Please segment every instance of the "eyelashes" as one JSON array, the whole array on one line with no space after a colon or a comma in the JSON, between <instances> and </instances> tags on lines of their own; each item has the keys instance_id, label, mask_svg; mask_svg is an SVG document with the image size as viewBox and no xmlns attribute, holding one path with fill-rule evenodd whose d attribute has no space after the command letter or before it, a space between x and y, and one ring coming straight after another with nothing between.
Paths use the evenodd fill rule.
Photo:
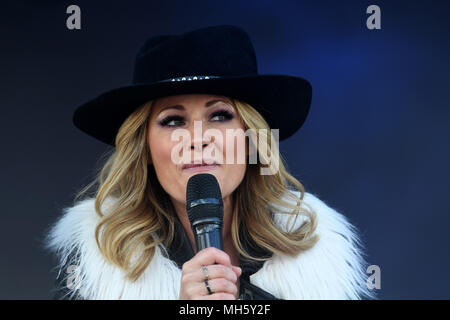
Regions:
<instances>
[{"instance_id":1,"label":"eyelashes","mask_svg":"<svg viewBox=\"0 0 450 320\"><path fill-rule=\"evenodd\" d=\"M162 126L171 126L169 127L180 125L184 120L184 118L180 116L168 116L164 118L158 123Z\"/></svg>"},{"instance_id":2,"label":"eyelashes","mask_svg":"<svg viewBox=\"0 0 450 320\"><path fill-rule=\"evenodd\" d=\"M215 118L219 120L213 120L216 121L226 121L230 120L234 118L234 115L230 112L226 110L218 110L220 111L213 112L211 116L211 120Z\"/></svg>"},{"instance_id":3,"label":"eyelashes","mask_svg":"<svg viewBox=\"0 0 450 320\"><path fill-rule=\"evenodd\" d=\"M181 126L185 124L185 118L181 116L177 115L170 115L159 121L159 125L166 127L174 127ZM235 115L231 112L226 110L219 110L212 113L209 120L213 122L225 122L233 119Z\"/></svg>"}]
</instances>

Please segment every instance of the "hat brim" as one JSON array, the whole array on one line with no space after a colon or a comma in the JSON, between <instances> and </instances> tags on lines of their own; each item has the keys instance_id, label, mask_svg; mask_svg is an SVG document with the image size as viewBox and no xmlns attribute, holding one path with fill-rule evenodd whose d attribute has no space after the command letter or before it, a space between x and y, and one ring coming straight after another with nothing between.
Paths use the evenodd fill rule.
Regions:
<instances>
[{"instance_id":1,"label":"hat brim","mask_svg":"<svg viewBox=\"0 0 450 320\"><path fill-rule=\"evenodd\" d=\"M279 139L283 140L293 135L303 124L309 112L312 94L312 88L309 82L303 78L286 75L253 75L249 76L214 78L203 80L157 82L150 84L136 84L115 89L106 92L77 108L73 115L73 122L76 127L91 136L114 147L116 134L126 118L141 105L151 100L167 96L183 94L211 94L227 96L248 103L260 113L268 123L271 129L279 129Z\"/></svg>"}]
</instances>

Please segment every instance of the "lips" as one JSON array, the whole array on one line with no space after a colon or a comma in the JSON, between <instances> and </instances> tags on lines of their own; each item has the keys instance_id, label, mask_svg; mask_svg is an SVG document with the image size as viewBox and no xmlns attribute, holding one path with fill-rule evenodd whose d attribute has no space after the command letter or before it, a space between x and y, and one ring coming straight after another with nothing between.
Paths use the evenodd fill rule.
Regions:
<instances>
[{"instance_id":1,"label":"lips","mask_svg":"<svg viewBox=\"0 0 450 320\"><path fill-rule=\"evenodd\" d=\"M204 169L216 167L219 165L214 161L208 161L208 163L205 161L204 160L201 164L197 164L193 163L189 164L184 164L182 167L183 170L188 169L190 169L199 168L197 169L206 168Z\"/></svg>"}]
</instances>

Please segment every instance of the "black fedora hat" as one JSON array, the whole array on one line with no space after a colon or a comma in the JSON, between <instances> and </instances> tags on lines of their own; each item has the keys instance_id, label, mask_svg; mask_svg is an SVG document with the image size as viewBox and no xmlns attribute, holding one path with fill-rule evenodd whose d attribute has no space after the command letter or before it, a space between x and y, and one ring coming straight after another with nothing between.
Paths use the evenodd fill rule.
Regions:
<instances>
[{"instance_id":1,"label":"black fedora hat","mask_svg":"<svg viewBox=\"0 0 450 320\"><path fill-rule=\"evenodd\" d=\"M272 129L279 129L279 139L283 140L294 134L303 124L307 116L311 102L312 88L308 81L299 77L287 75L258 75L255 51L248 34L240 27L229 25L218 25L195 30L179 35L165 35L155 36L147 40L138 52L135 63L132 84L108 91L80 106L74 111L73 120L76 127L93 137L114 146L116 134L124 121L137 107L150 100L167 96L193 93L222 95L241 100L253 106L265 119Z\"/></svg>"}]
</instances>

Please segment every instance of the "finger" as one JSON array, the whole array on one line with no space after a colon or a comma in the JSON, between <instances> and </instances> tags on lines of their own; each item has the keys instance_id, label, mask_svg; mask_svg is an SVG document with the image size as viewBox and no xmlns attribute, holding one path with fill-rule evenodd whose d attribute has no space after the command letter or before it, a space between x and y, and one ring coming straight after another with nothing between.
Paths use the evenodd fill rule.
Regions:
<instances>
[{"instance_id":1,"label":"finger","mask_svg":"<svg viewBox=\"0 0 450 320\"><path fill-rule=\"evenodd\" d=\"M196 272L200 266L207 265L205 266L216 264L214 263L221 264L227 266L231 268L231 261L229 256L223 251L213 247L209 247L200 251L190 260L183 265L183 272Z\"/></svg>"},{"instance_id":2,"label":"finger","mask_svg":"<svg viewBox=\"0 0 450 320\"><path fill-rule=\"evenodd\" d=\"M216 293L224 293L231 294L234 296L236 295L238 290L236 284L223 278L217 278L208 281L209 288L210 288L213 294ZM206 285L206 282L203 282L203 286L202 290L204 295L210 295Z\"/></svg>"},{"instance_id":3,"label":"finger","mask_svg":"<svg viewBox=\"0 0 450 320\"><path fill-rule=\"evenodd\" d=\"M207 281L192 283L184 289L186 296L194 298L200 296L206 296L221 293L229 294L235 296L237 295L238 290L236 284L227 280L223 278L217 278L219 279L214 279ZM208 285L209 287L212 293L208 289Z\"/></svg>"},{"instance_id":4,"label":"finger","mask_svg":"<svg viewBox=\"0 0 450 320\"><path fill-rule=\"evenodd\" d=\"M240 277L242 273L242 269L241 268L236 266L232 266L232 269L234 273L235 273L238 278Z\"/></svg>"},{"instance_id":5,"label":"finger","mask_svg":"<svg viewBox=\"0 0 450 320\"><path fill-rule=\"evenodd\" d=\"M215 293L211 295L201 296L197 296L193 299L196 300L236 300L236 298L234 295L226 293Z\"/></svg>"},{"instance_id":6,"label":"finger","mask_svg":"<svg viewBox=\"0 0 450 320\"><path fill-rule=\"evenodd\" d=\"M214 247L210 247L202 250L197 253L199 261L200 260L203 266L204 265L211 265L215 264L215 263L224 265L230 267L232 266L230 257L227 253Z\"/></svg>"},{"instance_id":7,"label":"finger","mask_svg":"<svg viewBox=\"0 0 450 320\"><path fill-rule=\"evenodd\" d=\"M238 277L236 273L232 268L219 264L215 264L213 265L205 266L207 270L205 273L203 269L203 267L199 269L197 273L198 277L199 280L204 281L206 278L206 274L207 271L208 279L223 278L235 283L237 281Z\"/></svg>"}]
</instances>

